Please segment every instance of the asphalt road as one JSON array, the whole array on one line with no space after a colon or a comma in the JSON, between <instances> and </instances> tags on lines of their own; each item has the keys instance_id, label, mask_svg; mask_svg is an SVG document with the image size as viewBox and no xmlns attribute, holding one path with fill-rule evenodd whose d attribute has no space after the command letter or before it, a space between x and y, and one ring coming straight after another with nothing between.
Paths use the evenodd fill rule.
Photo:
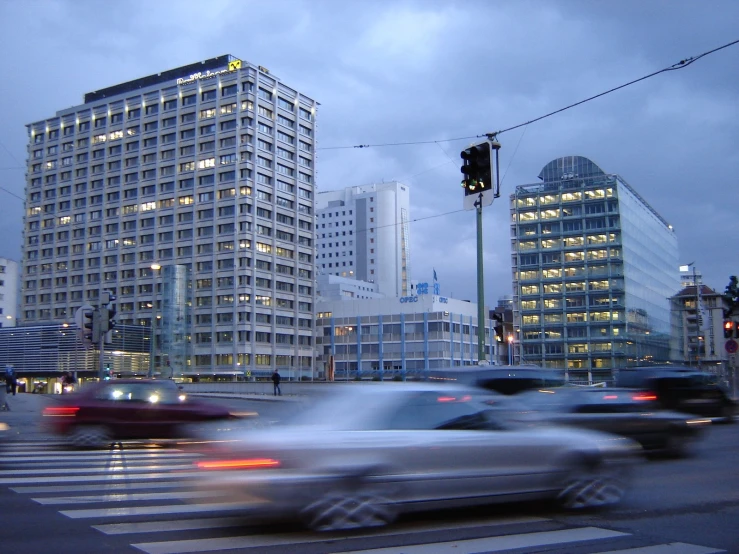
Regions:
<instances>
[{"instance_id":1,"label":"asphalt road","mask_svg":"<svg viewBox=\"0 0 739 554\"><path fill-rule=\"evenodd\" d=\"M269 525L247 522L229 507L191 496L194 490L172 472L186 471L192 461L191 455L176 448L157 449L128 446L117 452L83 452L50 449L46 442L34 440L12 442L0 457L0 552L53 554L104 552L203 552L277 554L323 554L333 552L369 552L373 554L467 554L498 551L586 554L620 551L635 554L698 554L723 551L739 553L739 425L713 425L693 458L676 460L652 460L638 466L631 495L618 508L588 513L566 513L537 502L471 510L427 513L404 519L384 530L326 535L305 532L293 524ZM211 401L226 404L237 411L256 411L264 421L276 422L301 409L301 402L246 401L222 398Z\"/></svg>"}]
</instances>

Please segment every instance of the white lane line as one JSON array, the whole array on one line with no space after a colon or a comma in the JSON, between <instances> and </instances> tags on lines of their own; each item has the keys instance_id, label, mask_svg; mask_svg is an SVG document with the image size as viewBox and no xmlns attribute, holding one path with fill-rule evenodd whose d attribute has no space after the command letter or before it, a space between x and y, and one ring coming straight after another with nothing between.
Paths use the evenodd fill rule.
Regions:
<instances>
[{"instance_id":1,"label":"white lane line","mask_svg":"<svg viewBox=\"0 0 739 554\"><path fill-rule=\"evenodd\" d=\"M245 517L232 517L234 518L210 519L184 519L167 521L163 521L132 523L124 523L93 525L92 527L107 535L115 535L145 533L153 533L203 529L210 529L245 526Z\"/></svg>"},{"instance_id":2,"label":"white lane line","mask_svg":"<svg viewBox=\"0 0 739 554\"><path fill-rule=\"evenodd\" d=\"M114 458L105 460L101 459L97 460L83 460L79 461L73 460L34 462L18 463L13 471L27 471L27 469L16 469L20 466L33 470L52 469L60 470L58 468L71 469L77 469L86 467L93 468L114 466L115 467L129 467L140 466L146 464L159 464L164 465L177 463L181 464L186 463L194 464L195 460L179 459L142 459Z\"/></svg>"},{"instance_id":3,"label":"white lane line","mask_svg":"<svg viewBox=\"0 0 739 554\"><path fill-rule=\"evenodd\" d=\"M211 519L200 519L110 524L106 524L91 526L104 533L111 535L145 533L152 533L243 526L248 522L244 516L235 518ZM431 523L422 522L403 526L402 531L396 528L390 528L372 531L362 535L353 535L349 538L383 536L392 536L437 530L448 530L489 526L497 526L538 523L550 521L546 518L522 516L499 519L489 519L473 520L465 522ZM303 533L287 535L265 535L273 540L264 546L269 546L287 544L298 542L308 542L320 536L314 533ZM251 540L260 537L246 537Z\"/></svg>"},{"instance_id":4,"label":"white lane line","mask_svg":"<svg viewBox=\"0 0 739 554\"><path fill-rule=\"evenodd\" d=\"M215 497L219 494L207 491L181 491L179 492L134 493L123 493L96 495L80 496L70 496L50 497L32 498L31 500L43 505L59 505L114 502L122 502L148 500L170 500Z\"/></svg>"},{"instance_id":5,"label":"white lane line","mask_svg":"<svg viewBox=\"0 0 739 554\"><path fill-rule=\"evenodd\" d=\"M43 475L58 474L63 471L66 475L116 471L115 472L121 473L125 470L130 473L161 470L176 470L193 469L193 464L170 465L158 464L138 467L133 467L129 469L123 468L111 468L107 467L95 468L66 468L58 467L54 468L32 469L0 470L0 478L7 476L20 475Z\"/></svg>"},{"instance_id":6,"label":"white lane line","mask_svg":"<svg viewBox=\"0 0 739 554\"><path fill-rule=\"evenodd\" d=\"M58 475L49 476L27 477L0 478L0 485L14 484L66 483L69 483L72 478L77 483L88 482L128 482L148 480L169 479L189 479L198 477L202 478L202 472L196 471L191 472L181 472L141 474L135 474L109 473L101 475L84 475L71 477ZM62 473L61 469L56 473Z\"/></svg>"},{"instance_id":7,"label":"white lane line","mask_svg":"<svg viewBox=\"0 0 739 554\"><path fill-rule=\"evenodd\" d=\"M520 523L533 523L550 521L544 518L526 517L516 517L463 523L451 522L447 525L429 524L419 524L417 528L410 530L406 529L388 528L346 537L327 537L317 533L299 533L268 535L257 535L249 536L157 542L132 544L132 546L149 554L172 554L223 550L245 548L260 548L283 545L328 542L335 546L340 546L342 542L361 538L406 536L411 532L418 532L434 530L450 530L467 527L490 526L502 526Z\"/></svg>"},{"instance_id":8,"label":"white lane line","mask_svg":"<svg viewBox=\"0 0 739 554\"><path fill-rule=\"evenodd\" d=\"M177 482L146 482L144 483L124 483L110 484L102 483L90 485L60 485L38 486L26 486L12 487L9 489L19 494L40 494L63 493L70 493L98 491L107 491L147 489L160 489L184 487L185 484Z\"/></svg>"},{"instance_id":9,"label":"white lane line","mask_svg":"<svg viewBox=\"0 0 739 554\"><path fill-rule=\"evenodd\" d=\"M606 539L626 536L630 534L594 527L579 528L553 531L498 536L476 539L425 544L410 546L372 549L343 552L342 554L472 554L482 552L496 552L513 549L556 545L575 542Z\"/></svg>"},{"instance_id":10,"label":"white lane line","mask_svg":"<svg viewBox=\"0 0 739 554\"><path fill-rule=\"evenodd\" d=\"M187 457L196 458L200 455L193 453L129 453L125 454L104 452L98 454L84 453L69 453L59 452L57 453L49 453L49 455L17 456L8 457L0 456L0 463L30 462L39 463L58 463L62 462L66 463L90 460L91 461L114 460L135 460L153 458L169 459L170 458L185 458Z\"/></svg>"},{"instance_id":11,"label":"white lane line","mask_svg":"<svg viewBox=\"0 0 739 554\"><path fill-rule=\"evenodd\" d=\"M211 503L195 504L189 505L185 504L153 506L126 507L120 508L98 509L84 509L60 511L60 513L72 519L126 517L130 516L176 514L227 511L244 510L251 509L262 503L255 501L251 503L243 502Z\"/></svg>"},{"instance_id":12,"label":"white lane line","mask_svg":"<svg viewBox=\"0 0 739 554\"><path fill-rule=\"evenodd\" d=\"M652 546L633 548L597 553L595 554L714 554L727 552L722 550L685 543L670 543L668 544L656 545Z\"/></svg>"}]
</instances>

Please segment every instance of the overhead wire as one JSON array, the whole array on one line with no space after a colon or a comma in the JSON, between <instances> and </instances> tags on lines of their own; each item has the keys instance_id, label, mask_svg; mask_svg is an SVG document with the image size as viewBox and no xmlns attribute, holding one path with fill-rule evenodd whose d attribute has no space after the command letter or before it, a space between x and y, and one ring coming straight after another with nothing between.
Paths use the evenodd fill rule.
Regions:
<instances>
[{"instance_id":1,"label":"overhead wire","mask_svg":"<svg viewBox=\"0 0 739 554\"><path fill-rule=\"evenodd\" d=\"M663 73L685 68L704 57L739 43L738 39L697 55L686 58L672 65L610 89L525 122L493 132L446 139L369 144L322 147L315 148L318 150L361 149L375 147L385 147L430 144L463 140L486 137L490 138L526 126L601 97Z\"/></svg>"}]
</instances>

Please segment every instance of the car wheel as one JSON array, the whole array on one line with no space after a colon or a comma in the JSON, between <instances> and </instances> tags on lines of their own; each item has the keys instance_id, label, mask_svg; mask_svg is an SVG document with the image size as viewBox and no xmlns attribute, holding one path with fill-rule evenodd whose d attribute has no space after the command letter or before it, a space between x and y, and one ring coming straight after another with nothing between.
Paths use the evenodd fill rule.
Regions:
<instances>
[{"instance_id":1,"label":"car wheel","mask_svg":"<svg viewBox=\"0 0 739 554\"><path fill-rule=\"evenodd\" d=\"M77 425L71 432L69 438L72 445L79 448L102 448L111 444L112 440L112 436L108 428L102 425Z\"/></svg>"},{"instance_id":2,"label":"car wheel","mask_svg":"<svg viewBox=\"0 0 739 554\"><path fill-rule=\"evenodd\" d=\"M579 509L593 508L617 504L623 499L627 487L622 476L615 471L605 469L593 463L581 464L569 473L557 498L560 505L565 508L574 510Z\"/></svg>"},{"instance_id":3,"label":"car wheel","mask_svg":"<svg viewBox=\"0 0 739 554\"><path fill-rule=\"evenodd\" d=\"M393 495L380 487L365 484L357 487L343 488L331 491L301 510L300 516L308 528L317 531L336 531L370 527L378 527L390 524L397 518L397 512L393 499Z\"/></svg>"}]
</instances>

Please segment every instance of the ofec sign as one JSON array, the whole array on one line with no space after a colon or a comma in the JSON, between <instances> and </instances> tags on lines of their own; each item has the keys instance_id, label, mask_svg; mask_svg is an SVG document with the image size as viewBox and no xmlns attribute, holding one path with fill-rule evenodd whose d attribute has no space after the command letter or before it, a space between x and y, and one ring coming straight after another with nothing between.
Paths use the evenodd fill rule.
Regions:
<instances>
[{"instance_id":1,"label":"ofec sign","mask_svg":"<svg viewBox=\"0 0 739 554\"><path fill-rule=\"evenodd\" d=\"M400 303L407 303L418 302L418 296L408 296L404 297L400 297Z\"/></svg>"}]
</instances>

